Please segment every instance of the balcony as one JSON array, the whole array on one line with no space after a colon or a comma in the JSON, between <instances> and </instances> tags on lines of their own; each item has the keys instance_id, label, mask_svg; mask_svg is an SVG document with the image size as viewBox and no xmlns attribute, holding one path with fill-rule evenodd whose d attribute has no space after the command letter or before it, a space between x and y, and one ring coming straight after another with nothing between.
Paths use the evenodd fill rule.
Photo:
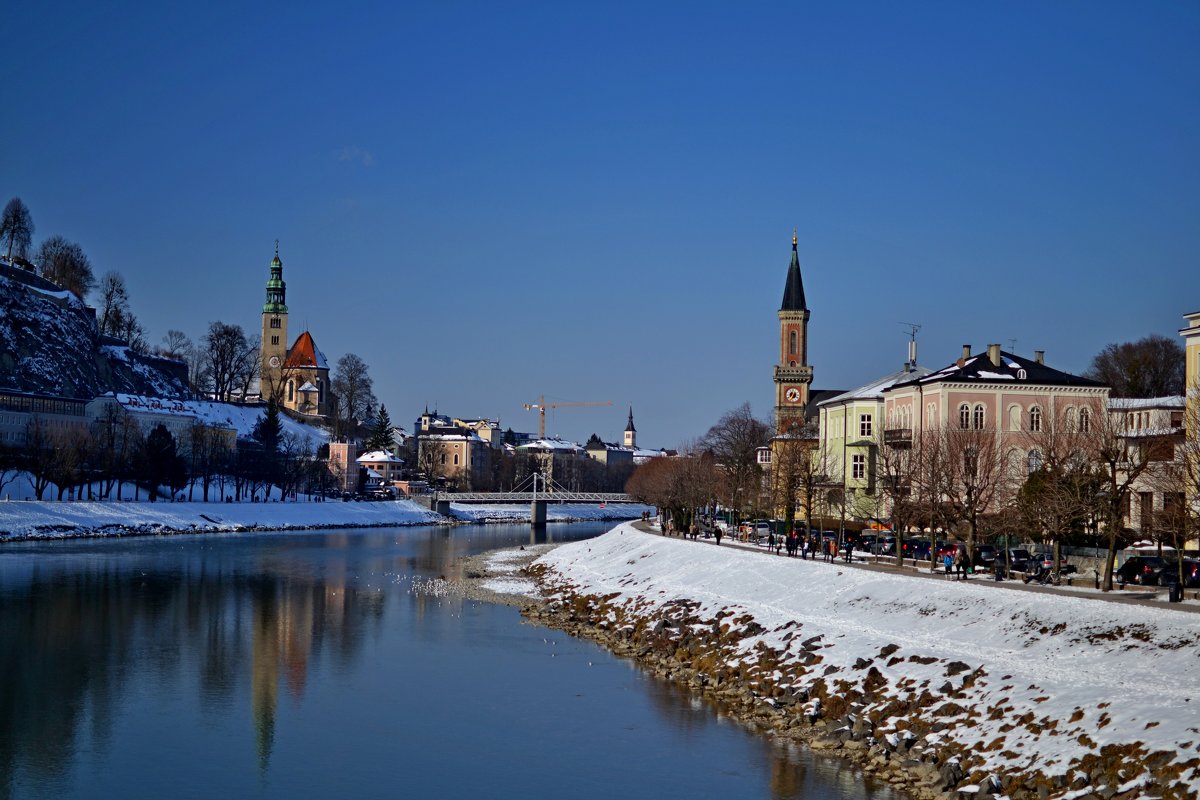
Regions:
<instances>
[{"instance_id":1,"label":"balcony","mask_svg":"<svg viewBox=\"0 0 1200 800\"><path fill-rule=\"evenodd\" d=\"M912 428L895 428L884 430L884 444L891 447L911 447L913 440L913 432Z\"/></svg>"}]
</instances>

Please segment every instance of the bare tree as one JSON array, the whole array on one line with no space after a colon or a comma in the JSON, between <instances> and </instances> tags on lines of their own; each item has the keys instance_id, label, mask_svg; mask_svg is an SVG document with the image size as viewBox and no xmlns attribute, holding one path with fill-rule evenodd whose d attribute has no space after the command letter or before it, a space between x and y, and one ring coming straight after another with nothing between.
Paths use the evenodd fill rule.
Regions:
<instances>
[{"instance_id":1,"label":"bare tree","mask_svg":"<svg viewBox=\"0 0 1200 800\"><path fill-rule=\"evenodd\" d=\"M723 504L738 514L750 506L760 490L762 479L762 469L758 462L758 449L770 441L770 427L765 423L754 418L749 403L744 404L724 414L717 423L710 428L703 438L703 446L712 452L720 471L721 481L720 499Z\"/></svg>"},{"instance_id":2,"label":"bare tree","mask_svg":"<svg viewBox=\"0 0 1200 800\"><path fill-rule=\"evenodd\" d=\"M55 235L43 241L39 247L34 259L41 275L74 294L82 299L89 293L95 284L95 280L89 259L79 245L59 235Z\"/></svg>"},{"instance_id":3,"label":"bare tree","mask_svg":"<svg viewBox=\"0 0 1200 800\"><path fill-rule=\"evenodd\" d=\"M119 272L109 271L102 275L97 290L99 296L98 323L99 332L103 335L117 336L117 331L121 324L121 320L129 311L129 298L128 291L123 278Z\"/></svg>"},{"instance_id":4,"label":"bare tree","mask_svg":"<svg viewBox=\"0 0 1200 800\"><path fill-rule=\"evenodd\" d=\"M251 362L258 348L248 341L242 328L237 325L216 321L211 323L201 342L203 354L202 384L217 400L229 401L246 374L247 364Z\"/></svg>"},{"instance_id":5,"label":"bare tree","mask_svg":"<svg viewBox=\"0 0 1200 800\"><path fill-rule=\"evenodd\" d=\"M443 475L442 467L447 449L445 441L435 436L420 436L417 441L417 452L416 457L418 470L424 474L428 482L432 484Z\"/></svg>"},{"instance_id":6,"label":"bare tree","mask_svg":"<svg viewBox=\"0 0 1200 800\"><path fill-rule=\"evenodd\" d=\"M1024 434L1026 454L1014 449L1008 456L1008 469L1015 486L1019 484L1014 512L1026 529L1038 532L1042 539L1050 542L1053 550L1054 574L1058 574L1061 564L1061 545L1067 538L1083 533L1087 526L1091 502L1100 487L1093 463L1088 459L1087 433L1081 429L1077 417L1069 416L1048 414L1039 424L1039 430ZM1097 416L1104 409L1090 409L1092 416Z\"/></svg>"},{"instance_id":7,"label":"bare tree","mask_svg":"<svg viewBox=\"0 0 1200 800\"><path fill-rule=\"evenodd\" d=\"M356 435L358 427L362 421L368 418L376 402L373 392L373 383L366 363L354 353L347 353L338 360L331 381L331 388L337 401L337 410L335 422L336 434L340 436L351 436Z\"/></svg>"},{"instance_id":8,"label":"bare tree","mask_svg":"<svg viewBox=\"0 0 1200 800\"><path fill-rule=\"evenodd\" d=\"M174 329L169 329L162 339L163 343L157 350L158 354L166 358L178 360L186 360L194 346L189 337L184 332Z\"/></svg>"},{"instance_id":9,"label":"bare tree","mask_svg":"<svg viewBox=\"0 0 1200 800\"><path fill-rule=\"evenodd\" d=\"M30 211L19 197L14 197L6 205L0 218L0 240L6 244L7 250L7 257L11 260L14 255L23 258L27 257L35 228Z\"/></svg>"},{"instance_id":10,"label":"bare tree","mask_svg":"<svg viewBox=\"0 0 1200 800\"><path fill-rule=\"evenodd\" d=\"M1182 395L1184 391L1185 358L1184 349L1176 340L1154 334L1137 341L1108 345L1094 357L1090 369L1084 376L1112 387L1111 396L1119 398L1146 398Z\"/></svg>"},{"instance_id":11,"label":"bare tree","mask_svg":"<svg viewBox=\"0 0 1200 800\"><path fill-rule=\"evenodd\" d=\"M1102 590L1112 591L1112 578L1117 550L1123 539L1125 518L1124 510L1129 504L1139 480L1149 467L1156 444L1153 440L1139 441L1129 435L1124 414L1105 413L1099 415L1082 438L1085 445L1086 456L1094 466L1098 480L1096 494L1090 498L1089 510L1104 526L1107 544Z\"/></svg>"},{"instance_id":12,"label":"bare tree","mask_svg":"<svg viewBox=\"0 0 1200 800\"><path fill-rule=\"evenodd\" d=\"M1001 454L996 431L990 427L965 429L952 426L946 426L922 436L922 459L929 496L940 505L949 523L963 525L968 553L974 552L982 516L991 511L999 511L1011 498L1011 484L1005 461Z\"/></svg>"},{"instance_id":13,"label":"bare tree","mask_svg":"<svg viewBox=\"0 0 1200 800\"><path fill-rule=\"evenodd\" d=\"M886 432L882 427L878 430L876 446L876 483L881 509L886 511L896 538L895 556L898 567L903 565L903 543L908 531L919 518L920 512L924 506L921 479L921 460L923 452L919 442L914 443L910 438L899 441L888 441Z\"/></svg>"}]
</instances>

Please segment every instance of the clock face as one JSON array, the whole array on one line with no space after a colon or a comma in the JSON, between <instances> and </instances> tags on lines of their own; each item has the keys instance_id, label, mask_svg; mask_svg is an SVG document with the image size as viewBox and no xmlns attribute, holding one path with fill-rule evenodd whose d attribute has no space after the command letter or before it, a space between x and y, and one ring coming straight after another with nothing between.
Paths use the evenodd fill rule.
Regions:
<instances>
[{"instance_id":1,"label":"clock face","mask_svg":"<svg viewBox=\"0 0 1200 800\"><path fill-rule=\"evenodd\" d=\"M278 356L271 356L268 362L271 367L276 368L281 364L280 360Z\"/></svg>"},{"instance_id":2,"label":"clock face","mask_svg":"<svg viewBox=\"0 0 1200 800\"><path fill-rule=\"evenodd\" d=\"M794 386L785 390L785 398L788 402L795 403L799 401L800 397L800 390Z\"/></svg>"}]
</instances>

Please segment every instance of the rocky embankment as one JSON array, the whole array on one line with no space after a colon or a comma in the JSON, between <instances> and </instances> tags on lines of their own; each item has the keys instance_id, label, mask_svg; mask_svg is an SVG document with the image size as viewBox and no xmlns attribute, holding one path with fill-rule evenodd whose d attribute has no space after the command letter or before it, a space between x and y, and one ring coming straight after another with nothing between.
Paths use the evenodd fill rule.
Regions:
<instances>
[{"instance_id":1,"label":"rocky embankment","mask_svg":"<svg viewBox=\"0 0 1200 800\"><path fill-rule=\"evenodd\" d=\"M538 581L547 602L525 607L530 619L595 641L711 698L753 727L844 756L896 787L921 798L1006 796L1015 800L1057 798L1064 800L1196 797L1200 781L1200 716L1192 706L1200 628L1197 615L1119 606L1098 601L1053 598L758 555L647 534L624 526L597 539L562 546L527 567L527 573Z\"/></svg>"}]
</instances>

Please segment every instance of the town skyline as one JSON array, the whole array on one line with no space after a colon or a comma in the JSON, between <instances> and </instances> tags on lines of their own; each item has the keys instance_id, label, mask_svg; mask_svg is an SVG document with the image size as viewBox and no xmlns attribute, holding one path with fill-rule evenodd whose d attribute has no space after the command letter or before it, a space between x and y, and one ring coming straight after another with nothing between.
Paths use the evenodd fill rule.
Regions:
<instances>
[{"instance_id":1,"label":"town skyline","mask_svg":"<svg viewBox=\"0 0 1200 800\"><path fill-rule=\"evenodd\" d=\"M1158 334L1174 338L1200 289L1195 219L1200 158L1194 151L1197 11L1189 8L1131 9L1113 5L914 12L880 5L865 14L817 9L697 10L682 16L660 5L636 17L597 9L467 13L460 9L355 10L325 26L304 23L305 12L195 16L154 8L113 20L86 8L61 24L51 9L18 8L14 25L47 46L24 58L13 107L37 110L52 97L78 111L86 125L52 126L44 114L16 114L0 159L8 196L21 196L34 214L35 242L57 233L81 244L97 270L120 270L152 344L174 327L196 339L217 318L255 332L274 238L285 264L294 331L310 328L330 360L352 351L369 363L378 397L405 428L426 405L452 415L499 418L505 428L536 430L523 403L612 400L612 408L570 409L547 417L549 432L580 442L593 432L617 442L631 404L644 443L666 448L702 434L726 411L747 400L764 420L772 411L771 358L793 227L812 314L809 337L814 389L851 389L899 367L907 356L904 322L921 323L918 361L933 369L953 361L964 342L979 350L991 342L1078 374L1106 344Z\"/></svg>"}]
</instances>

